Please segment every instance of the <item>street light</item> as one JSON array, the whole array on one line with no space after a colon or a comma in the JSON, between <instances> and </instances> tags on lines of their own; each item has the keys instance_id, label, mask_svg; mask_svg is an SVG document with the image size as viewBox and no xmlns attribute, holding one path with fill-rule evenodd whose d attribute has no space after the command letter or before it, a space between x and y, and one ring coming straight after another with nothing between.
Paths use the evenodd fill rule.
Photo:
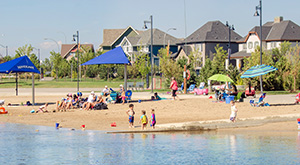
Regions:
<instances>
[{"instance_id":1,"label":"street light","mask_svg":"<svg viewBox=\"0 0 300 165\"><path fill-rule=\"evenodd\" d=\"M8 56L8 46L3 46L5 45L0 44L1 47L6 48L6 56Z\"/></svg>"},{"instance_id":2,"label":"street light","mask_svg":"<svg viewBox=\"0 0 300 165\"><path fill-rule=\"evenodd\" d=\"M38 52L38 56L40 67L39 65L40 75L40 81L42 79L41 75L42 77L41 68L41 62L40 53L40 49L37 49L33 47L33 49L37 50Z\"/></svg>"},{"instance_id":3,"label":"street light","mask_svg":"<svg viewBox=\"0 0 300 165\"><path fill-rule=\"evenodd\" d=\"M255 16L260 16L260 38L259 36L260 40L260 65L262 65L262 0L260 0L259 3L258 7L257 5L256 7L256 11L254 15ZM262 77L260 74L260 83L261 93L263 93L262 81ZM259 9L259 14L258 12Z\"/></svg>"},{"instance_id":4,"label":"street light","mask_svg":"<svg viewBox=\"0 0 300 165\"><path fill-rule=\"evenodd\" d=\"M175 28L170 28L165 32L164 37L163 44L165 49L165 39L166 35L169 30L178 30Z\"/></svg>"},{"instance_id":5,"label":"street light","mask_svg":"<svg viewBox=\"0 0 300 165\"><path fill-rule=\"evenodd\" d=\"M73 35L73 41L77 41L77 52L76 50L77 54L77 92L79 92L79 31L77 31L77 33Z\"/></svg>"},{"instance_id":6,"label":"street light","mask_svg":"<svg viewBox=\"0 0 300 165\"><path fill-rule=\"evenodd\" d=\"M234 25L230 25L229 26L228 21L226 21L226 26L228 27L229 31L229 37L228 52L228 65L230 62L231 48L231 30L235 30Z\"/></svg>"},{"instance_id":7,"label":"street light","mask_svg":"<svg viewBox=\"0 0 300 165\"><path fill-rule=\"evenodd\" d=\"M151 93L153 93L153 67L154 63L153 54L153 17L154 16L150 15L150 21L144 21L144 25L143 29L147 29L147 28L146 24L149 23L151 24L151 48L150 52L151 51L150 55L151 61Z\"/></svg>"},{"instance_id":8,"label":"street light","mask_svg":"<svg viewBox=\"0 0 300 165\"><path fill-rule=\"evenodd\" d=\"M57 41L51 38L44 38L44 40L49 40L53 41L57 44L58 52L59 54L60 50L59 45Z\"/></svg>"}]
</instances>

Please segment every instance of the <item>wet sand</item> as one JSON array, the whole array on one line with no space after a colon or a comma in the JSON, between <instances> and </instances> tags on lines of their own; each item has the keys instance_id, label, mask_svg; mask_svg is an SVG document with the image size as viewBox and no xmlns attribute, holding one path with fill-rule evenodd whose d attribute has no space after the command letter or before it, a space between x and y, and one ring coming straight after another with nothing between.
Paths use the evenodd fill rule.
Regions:
<instances>
[{"instance_id":1,"label":"wet sand","mask_svg":"<svg viewBox=\"0 0 300 165\"><path fill-rule=\"evenodd\" d=\"M59 122L61 127L68 128L80 129L81 125L85 125L87 129L109 131L135 131L140 129L139 119L141 115L141 110L146 110L149 119L151 108L156 109L157 129L165 124L176 123L181 123L206 122L219 120L229 122L230 110L230 105L228 104L215 102L214 99L208 99L208 96L181 96L182 100L143 101L140 103L137 102L138 98L133 98L134 109L136 113L135 118L135 128L128 128L128 116L125 114L129 104L122 105L120 104L108 104L108 110L86 111L78 109L73 109L66 112L30 113L32 109L37 110L40 105L34 106L6 106L9 103L15 104L26 103L26 101L31 100L31 96L10 96L2 96L0 99L5 99L5 107L10 114L0 115L0 121L5 122L49 126L54 127L55 123ZM232 126L228 127L232 131L250 131L267 130L284 131L288 130L293 131L298 131L297 125L297 121L292 121L300 114L299 105L293 105L289 104L266 107L251 107L247 101L242 103L237 103L238 111L238 122L229 124ZM277 120L273 122L260 124L238 126L239 119L247 119L256 118L258 123L260 118L268 118L276 116L280 118L280 115L292 115L294 119L289 119ZM48 95L45 93L37 96L35 100L39 104L48 102L50 104L48 108L51 111L55 109L55 102L65 96L58 94L54 94ZM145 94L144 98L150 98L151 94ZM111 127L111 123L115 122L117 126L115 127ZM226 126L221 128L226 131ZM153 130L148 126L147 130ZM169 97L168 94L162 97Z\"/></svg>"}]
</instances>

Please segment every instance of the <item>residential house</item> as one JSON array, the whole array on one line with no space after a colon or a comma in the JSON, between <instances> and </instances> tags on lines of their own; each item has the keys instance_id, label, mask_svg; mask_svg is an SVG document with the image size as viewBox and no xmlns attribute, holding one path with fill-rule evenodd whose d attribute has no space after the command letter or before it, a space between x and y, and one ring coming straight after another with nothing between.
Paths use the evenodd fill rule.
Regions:
<instances>
[{"instance_id":1,"label":"residential house","mask_svg":"<svg viewBox=\"0 0 300 165\"><path fill-rule=\"evenodd\" d=\"M144 31L140 31L136 30L130 26L128 28L124 29L105 29L103 32L103 42L100 46L100 49L105 50L109 50L114 48L118 46L122 46L124 52L128 55L131 60L135 60L133 55L138 55L140 51L144 53L148 53L150 57L151 45L151 30L149 29ZM154 28L153 31L153 55L155 64L158 65L159 61L157 55L159 50L165 46L169 44L171 53L172 52L177 52L178 50L176 43L180 42L180 40L158 29ZM115 31L115 34L112 33Z\"/></svg>"},{"instance_id":2,"label":"residential house","mask_svg":"<svg viewBox=\"0 0 300 165\"><path fill-rule=\"evenodd\" d=\"M262 27L262 36L260 33L260 28L259 26L255 26L255 27L251 29L245 37L238 41L239 45L239 52L232 54L231 58L236 60L236 65L239 70L243 67L243 58L246 57L250 57L252 52L254 52L256 47L261 45L260 44L260 37L262 40L262 50L271 50L274 48L279 48L281 43L285 41L289 41L292 45L292 46L297 44L300 40L300 26L293 22L294 21L287 20L283 20L283 17L275 17L274 22L269 22L265 23Z\"/></svg>"},{"instance_id":3,"label":"residential house","mask_svg":"<svg viewBox=\"0 0 300 165\"><path fill-rule=\"evenodd\" d=\"M200 69L201 67L205 65L205 57L208 58L213 59L213 55L215 52L215 47L218 45L224 49L226 50L228 49L229 37L229 28L221 22L219 21L210 21L205 24L190 35L180 43L179 42L179 47L185 46L189 46L193 50L188 53L195 52L199 52L200 57L200 61L198 66L196 66L196 70ZM238 34L235 31L231 30L231 52L234 53L238 51L238 46L237 41L241 39L242 37ZM187 53L186 49L182 49L180 48L178 52L178 55L182 53L181 51L185 51L185 53Z\"/></svg>"},{"instance_id":4,"label":"residential house","mask_svg":"<svg viewBox=\"0 0 300 165\"><path fill-rule=\"evenodd\" d=\"M103 32L103 41L101 45L100 46L100 50L104 51L108 51L118 46L123 40L126 37L136 36L139 35L140 32L136 30L131 26L129 26L125 29L104 29ZM130 51L129 49L128 51Z\"/></svg>"},{"instance_id":5,"label":"residential house","mask_svg":"<svg viewBox=\"0 0 300 165\"><path fill-rule=\"evenodd\" d=\"M62 44L61 49L61 56L65 59L69 60L73 57L75 57L77 50L77 44ZM87 49L91 49L93 53L94 51L94 49L93 44L79 44L79 52L82 47Z\"/></svg>"}]
</instances>

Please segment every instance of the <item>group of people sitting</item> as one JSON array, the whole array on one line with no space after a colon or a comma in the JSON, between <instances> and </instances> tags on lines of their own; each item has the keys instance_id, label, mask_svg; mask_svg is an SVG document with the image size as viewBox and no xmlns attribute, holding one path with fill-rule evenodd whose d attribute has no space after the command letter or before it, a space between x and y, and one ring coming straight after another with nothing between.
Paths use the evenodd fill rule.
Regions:
<instances>
[{"instance_id":1,"label":"group of people sitting","mask_svg":"<svg viewBox=\"0 0 300 165\"><path fill-rule=\"evenodd\" d=\"M107 109L107 105L104 100L102 95L96 96L95 92L93 90L90 95L88 97L84 98L82 98L82 94L83 93L79 92L76 94L72 95L71 93L67 94L67 98L63 98L59 101L56 102L56 111L62 111L60 112L66 111L70 109L74 109L79 108L84 110L88 110L95 109L93 110L103 109Z\"/></svg>"},{"instance_id":2,"label":"group of people sitting","mask_svg":"<svg viewBox=\"0 0 300 165\"><path fill-rule=\"evenodd\" d=\"M225 101L225 98L228 96L237 96L238 92L237 89L235 85L226 84L225 86L220 88L221 89L214 89L215 91L215 98L220 101Z\"/></svg>"}]
</instances>

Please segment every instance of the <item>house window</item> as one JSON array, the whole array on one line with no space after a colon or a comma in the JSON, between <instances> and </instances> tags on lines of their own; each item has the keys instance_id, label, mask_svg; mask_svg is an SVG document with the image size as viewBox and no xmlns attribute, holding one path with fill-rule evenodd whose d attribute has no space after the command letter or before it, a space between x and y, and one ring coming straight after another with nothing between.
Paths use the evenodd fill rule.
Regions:
<instances>
[{"instance_id":1,"label":"house window","mask_svg":"<svg viewBox=\"0 0 300 165\"><path fill-rule=\"evenodd\" d=\"M251 49L253 48L253 43L251 42L248 43L248 48Z\"/></svg>"},{"instance_id":2,"label":"house window","mask_svg":"<svg viewBox=\"0 0 300 165\"><path fill-rule=\"evenodd\" d=\"M243 44L243 49L247 49L247 44Z\"/></svg>"},{"instance_id":3,"label":"house window","mask_svg":"<svg viewBox=\"0 0 300 165\"><path fill-rule=\"evenodd\" d=\"M271 44L271 48L276 48L276 42L272 42Z\"/></svg>"},{"instance_id":4,"label":"house window","mask_svg":"<svg viewBox=\"0 0 300 165\"><path fill-rule=\"evenodd\" d=\"M259 46L259 42L257 41L255 41L254 46L254 48L258 48L256 47Z\"/></svg>"},{"instance_id":5,"label":"house window","mask_svg":"<svg viewBox=\"0 0 300 165\"><path fill-rule=\"evenodd\" d=\"M195 44L195 51L201 52L202 50L202 44Z\"/></svg>"}]
</instances>

